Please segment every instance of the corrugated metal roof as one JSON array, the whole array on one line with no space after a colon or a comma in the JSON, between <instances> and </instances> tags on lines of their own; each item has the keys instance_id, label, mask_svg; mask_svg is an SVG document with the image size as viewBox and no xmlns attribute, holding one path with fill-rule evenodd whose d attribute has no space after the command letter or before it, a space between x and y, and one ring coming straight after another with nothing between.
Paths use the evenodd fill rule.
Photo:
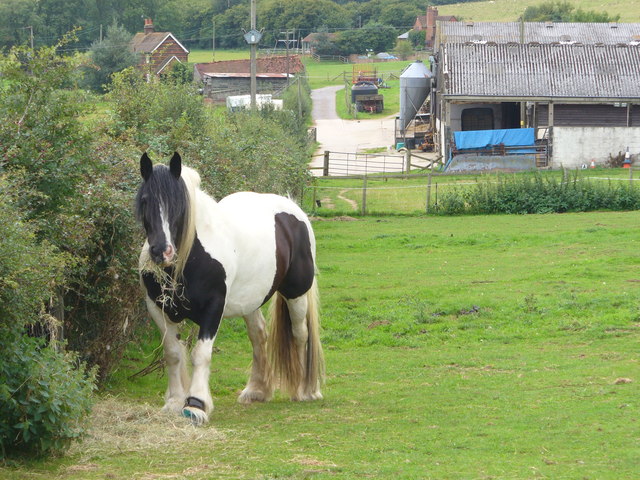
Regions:
<instances>
[{"instance_id":1,"label":"corrugated metal roof","mask_svg":"<svg viewBox=\"0 0 640 480\"><path fill-rule=\"evenodd\" d=\"M640 37L640 23L580 23L526 22L522 24L518 22L441 22L437 24L440 31L439 43L487 42L506 43L512 42L527 43L535 42L542 43L563 43L576 42L586 44L613 44L637 42Z\"/></svg>"},{"instance_id":2,"label":"corrugated metal roof","mask_svg":"<svg viewBox=\"0 0 640 480\"><path fill-rule=\"evenodd\" d=\"M445 82L443 94L449 96L548 97L591 97L612 99L619 98L640 98L640 46L549 45L495 44L451 44L442 46L443 55L440 66Z\"/></svg>"}]
</instances>

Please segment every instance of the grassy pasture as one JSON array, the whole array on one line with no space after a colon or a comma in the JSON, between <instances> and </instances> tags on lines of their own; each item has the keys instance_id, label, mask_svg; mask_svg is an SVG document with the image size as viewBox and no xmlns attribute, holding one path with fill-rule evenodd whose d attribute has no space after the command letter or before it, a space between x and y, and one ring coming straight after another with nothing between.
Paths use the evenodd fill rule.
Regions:
<instances>
[{"instance_id":1,"label":"grassy pasture","mask_svg":"<svg viewBox=\"0 0 640 480\"><path fill-rule=\"evenodd\" d=\"M478 2L438 5L439 15L454 15L460 19L472 21L492 21L496 22L517 21L527 7L544 3L545 0L492 0ZM586 11L593 10L597 12L606 12L612 15L620 14L620 22L640 22L640 5L637 1L623 0L608 0L604 2L600 0L576 0L568 2L576 7Z\"/></svg>"},{"instance_id":2,"label":"grassy pasture","mask_svg":"<svg viewBox=\"0 0 640 480\"><path fill-rule=\"evenodd\" d=\"M126 377L148 363L160 340L154 330L141 326L140 345L132 345L125 362L98 402L93 419L95 432L63 458L0 467L0 478L63 479L357 478L512 479L632 479L640 469L638 342L640 338L638 231L640 212L473 217L371 217L353 221L315 220L323 311L323 333L328 375L324 401L294 404L279 396L271 403L244 407L234 401L244 384L251 355L242 320L223 322L212 363L212 387L216 409L208 426L196 430L177 419L158 416L167 380L158 373L128 381Z\"/></svg>"}]
</instances>

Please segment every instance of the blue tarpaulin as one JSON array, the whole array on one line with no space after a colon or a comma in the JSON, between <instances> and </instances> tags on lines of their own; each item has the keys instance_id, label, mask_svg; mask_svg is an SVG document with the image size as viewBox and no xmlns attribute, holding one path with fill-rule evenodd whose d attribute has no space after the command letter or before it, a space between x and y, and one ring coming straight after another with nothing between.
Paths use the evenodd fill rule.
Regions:
<instances>
[{"instance_id":1,"label":"blue tarpaulin","mask_svg":"<svg viewBox=\"0 0 640 480\"><path fill-rule=\"evenodd\" d=\"M457 150L490 148L493 146L503 144L510 147L527 146L534 146L535 143L534 128L520 128L518 129L481 130L475 131L460 131L454 132L455 143ZM530 149L518 149L515 153L530 153L535 150Z\"/></svg>"}]
</instances>

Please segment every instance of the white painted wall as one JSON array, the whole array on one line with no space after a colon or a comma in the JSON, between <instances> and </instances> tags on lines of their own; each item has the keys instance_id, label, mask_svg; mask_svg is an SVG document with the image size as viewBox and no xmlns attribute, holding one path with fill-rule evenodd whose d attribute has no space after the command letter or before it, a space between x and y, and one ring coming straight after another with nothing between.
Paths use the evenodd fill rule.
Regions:
<instances>
[{"instance_id":1,"label":"white painted wall","mask_svg":"<svg viewBox=\"0 0 640 480\"><path fill-rule=\"evenodd\" d=\"M580 168L583 164L590 166L593 159L596 166L604 166L609 159L609 155L615 156L620 152L625 152L628 146L635 164L640 163L640 127L557 127L553 128L553 139L552 168Z\"/></svg>"}]
</instances>

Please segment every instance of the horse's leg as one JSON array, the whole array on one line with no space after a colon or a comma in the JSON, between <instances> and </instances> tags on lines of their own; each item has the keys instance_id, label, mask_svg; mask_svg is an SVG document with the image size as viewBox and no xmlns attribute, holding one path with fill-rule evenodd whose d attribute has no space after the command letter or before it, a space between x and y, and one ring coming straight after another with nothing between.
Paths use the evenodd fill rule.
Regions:
<instances>
[{"instance_id":1,"label":"horse's leg","mask_svg":"<svg viewBox=\"0 0 640 480\"><path fill-rule=\"evenodd\" d=\"M189 378L186 363L185 347L180 341L178 337L177 325L169 320L158 306L147 296L146 302L149 313L158 327L162 335L162 342L164 350L164 356L167 367L168 381L168 386L165 397L165 404L162 411L168 411L179 413L184 405L186 394L189 388Z\"/></svg>"},{"instance_id":2,"label":"horse's leg","mask_svg":"<svg viewBox=\"0 0 640 480\"><path fill-rule=\"evenodd\" d=\"M315 364L319 359L313 359L314 352L310 351L314 346L310 345L310 341L318 341L318 339L311 339L309 329L308 319L310 304L308 293L294 299L286 299L287 306L288 306L295 346L302 371L302 378L292 399L300 401L318 400L323 398L320 389L320 382L319 373Z\"/></svg>"},{"instance_id":3,"label":"horse's leg","mask_svg":"<svg viewBox=\"0 0 640 480\"><path fill-rule=\"evenodd\" d=\"M266 349L266 341L267 337L265 320L260 309L244 317L249 337L251 341L253 349L253 354L251 375L246 386L239 396L238 401L246 404L258 401L267 401L271 399L273 392L272 377L267 358Z\"/></svg>"},{"instance_id":4,"label":"horse's leg","mask_svg":"<svg viewBox=\"0 0 640 480\"><path fill-rule=\"evenodd\" d=\"M182 411L183 415L190 418L195 425L201 425L208 422L209 415L213 409L213 402L209 387L210 367L213 346L221 319L224 306L224 300L212 301L203 318L199 323L200 327L198 338L191 355L193 368L193 373L188 395Z\"/></svg>"}]
</instances>

